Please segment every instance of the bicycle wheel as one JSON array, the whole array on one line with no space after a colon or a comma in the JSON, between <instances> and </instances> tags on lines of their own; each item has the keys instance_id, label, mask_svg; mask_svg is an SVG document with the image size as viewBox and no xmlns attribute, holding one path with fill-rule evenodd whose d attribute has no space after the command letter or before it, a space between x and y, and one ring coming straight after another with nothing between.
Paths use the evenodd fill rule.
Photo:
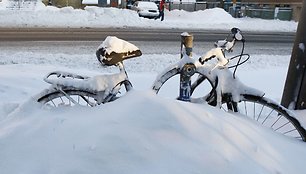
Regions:
<instances>
[{"instance_id":1,"label":"bicycle wheel","mask_svg":"<svg viewBox=\"0 0 306 174\"><path fill-rule=\"evenodd\" d=\"M292 113L282 106L264 97L256 96L255 95L243 94L241 98L241 101L237 102L233 102L229 100L223 101L222 108L223 110L238 113L244 115L253 120L264 126L269 128L276 132L277 132L286 136L293 137L301 140L306 142L306 133L305 129L301 126L299 122L292 114ZM224 97L227 98L229 97Z\"/></svg>"},{"instance_id":2,"label":"bicycle wheel","mask_svg":"<svg viewBox=\"0 0 306 174\"><path fill-rule=\"evenodd\" d=\"M92 107L100 104L96 98L96 94L86 91L77 90L73 89L65 89L67 90L63 90L66 94L66 95L62 92L55 90L57 91L51 91L42 96L37 99L38 102L48 106L54 107L65 106L73 106L77 104L77 105L88 106Z\"/></svg>"},{"instance_id":3,"label":"bicycle wheel","mask_svg":"<svg viewBox=\"0 0 306 174\"><path fill-rule=\"evenodd\" d=\"M206 102L210 104L211 105L216 105L215 94L216 90L214 88L213 82L208 78L202 74L198 72L195 73L199 75L199 77L195 79L194 75L192 79L191 92L191 102L198 103ZM172 69L170 69L164 73L158 76L154 83L152 87L153 91L157 94L164 95L171 98L176 98L178 97L179 89L179 79L178 75L180 74L180 69L176 67ZM163 88L168 88L172 90L167 90ZM165 83L169 82L169 84ZM176 90L172 89L176 88Z\"/></svg>"}]
</instances>

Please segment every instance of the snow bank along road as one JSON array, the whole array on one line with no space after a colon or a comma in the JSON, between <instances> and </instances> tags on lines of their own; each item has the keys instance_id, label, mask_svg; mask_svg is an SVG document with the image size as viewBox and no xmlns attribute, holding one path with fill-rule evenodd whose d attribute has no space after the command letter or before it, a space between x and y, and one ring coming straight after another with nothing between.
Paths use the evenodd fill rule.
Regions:
<instances>
[{"instance_id":1,"label":"snow bank along road","mask_svg":"<svg viewBox=\"0 0 306 174\"><path fill-rule=\"evenodd\" d=\"M181 41L179 36L182 32L186 32L181 29L154 29L132 28L0 28L0 40L5 41L43 41L80 40L80 41L85 40L100 40L105 37L111 35L115 35L120 38L127 40L142 41ZM248 42L272 42L276 43L285 42L293 42L295 37L295 33L291 32L257 32L243 31L244 34ZM190 29L188 32L192 33L197 41L215 41L218 39L223 39L228 33L230 29L226 30L200 30Z\"/></svg>"}]
</instances>

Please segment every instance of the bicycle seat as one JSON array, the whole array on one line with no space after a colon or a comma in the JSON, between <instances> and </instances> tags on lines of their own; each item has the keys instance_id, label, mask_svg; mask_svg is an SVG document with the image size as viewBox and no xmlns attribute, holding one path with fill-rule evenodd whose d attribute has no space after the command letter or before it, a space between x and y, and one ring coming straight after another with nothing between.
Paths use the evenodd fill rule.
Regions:
<instances>
[{"instance_id":1,"label":"bicycle seat","mask_svg":"<svg viewBox=\"0 0 306 174\"><path fill-rule=\"evenodd\" d=\"M116 65L117 63L130 58L138 57L142 55L142 53L139 48L134 45L133 44L126 41L113 36L108 36L98 48L96 52L96 55L98 60L101 64L109 66Z\"/></svg>"}]
</instances>

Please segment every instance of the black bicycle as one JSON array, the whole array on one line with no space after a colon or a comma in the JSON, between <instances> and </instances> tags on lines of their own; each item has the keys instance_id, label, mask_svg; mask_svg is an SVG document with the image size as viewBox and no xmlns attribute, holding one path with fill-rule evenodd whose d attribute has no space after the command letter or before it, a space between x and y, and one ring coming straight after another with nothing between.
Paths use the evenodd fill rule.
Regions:
<instances>
[{"instance_id":1,"label":"black bicycle","mask_svg":"<svg viewBox=\"0 0 306 174\"><path fill-rule=\"evenodd\" d=\"M108 36L98 48L96 54L98 61L105 66L115 66L119 68L119 72L112 74L103 74L91 77L60 71L55 71L46 75L44 81L51 84L49 88L44 90L35 97L37 101L49 107L70 106L76 105L91 106L91 107L110 102L115 100L122 96L133 88L124 66L123 61L130 58L138 57L142 54L138 47L126 41L113 36Z\"/></svg>"},{"instance_id":2,"label":"black bicycle","mask_svg":"<svg viewBox=\"0 0 306 174\"><path fill-rule=\"evenodd\" d=\"M268 98L264 97L265 93L245 85L236 77L236 73L237 67L246 62L250 56L243 53L245 41L241 31L237 28L233 28L226 39L215 43L216 47L212 49L198 59L192 59L192 44L193 36L186 33L182 33L182 47L181 51L182 59L176 63L170 66L157 77L152 87L152 88L157 94L167 81L175 76L179 76L179 94L177 98L179 100L197 103L205 103L219 108L230 113L239 114L243 115L253 120L266 127L270 128L274 131L290 137L298 138L303 141L306 141L306 132L299 122L294 116L294 114L284 107ZM225 58L225 52L233 51L233 49L237 41L242 43L242 50L240 55L230 58ZM204 86L209 89L206 95L199 97L194 97L194 91L199 90L200 86L205 82L209 85ZM239 59L233 66L229 66L229 63L235 59ZM199 76L194 80L196 74ZM235 69L232 71L229 69Z\"/></svg>"}]
</instances>

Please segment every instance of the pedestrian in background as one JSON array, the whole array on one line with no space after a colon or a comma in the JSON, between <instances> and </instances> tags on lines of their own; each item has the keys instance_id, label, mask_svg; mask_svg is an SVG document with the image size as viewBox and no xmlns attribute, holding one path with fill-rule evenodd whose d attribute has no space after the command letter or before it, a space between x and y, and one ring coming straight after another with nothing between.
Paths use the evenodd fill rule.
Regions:
<instances>
[{"instance_id":1,"label":"pedestrian in background","mask_svg":"<svg viewBox=\"0 0 306 174\"><path fill-rule=\"evenodd\" d=\"M161 21L165 20L164 19L164 12L165 0L161 0L159 4L159 16L158 16L154 19L161 18Z\"/></svg>"}]
</instances>

